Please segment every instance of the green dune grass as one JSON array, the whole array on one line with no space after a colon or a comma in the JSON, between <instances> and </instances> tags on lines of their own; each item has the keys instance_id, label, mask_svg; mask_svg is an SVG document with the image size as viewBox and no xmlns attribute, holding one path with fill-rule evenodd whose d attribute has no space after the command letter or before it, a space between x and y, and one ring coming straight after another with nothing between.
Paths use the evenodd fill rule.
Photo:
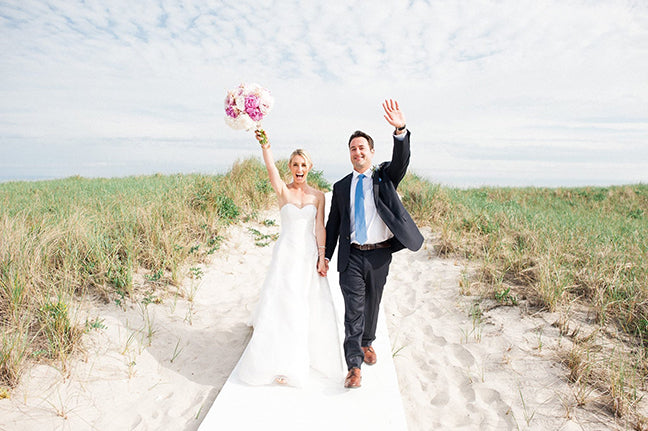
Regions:
<instances>
[{"instance_id":1,"label":"green dune grass","mask_svg":"<svg viewBox=\"0 0 648 431\"><path fill-rule=\"evenodd\" d=\"M600 323L614 322L629 334L648 341L648 213L648 185L559 189L535 188L484 188L463 190L438 187L412 175L407 177L401 189L405 203L419 223L429 225L441 234L439 253L454 253L482 261L480 279L489 286L494 296L505 287L516 287L537 304L551 310L576 299L584 301L592 307Z\"/></svg>"},{"instance_id":2,"label":"green dune grass","mask_svg":"<svg viewBox=\"0 0 648 431\"><path fill-rule=\"evenodd\" d=\"M250 217L276 201L265 168L258 159L236 162L225 176L190 175L152 176L106 179L88 179L76 177L53 181L0 183L0 387L11 388L18 383L22 370L30 361L51 359L63 361L78 346L87 322L76 322L73 316L76 305L82 297L120 304L147 290L164 289L177 284L185 274L180 273L186 265L203 260L217 250L228 225ZM311 183L325 189L329 186L318 171L309 176ZM284 177L289 177L286 160L277 163ZM143 274L142 278L156 283L137 282L136 274Z\"/></svg>"},{"instance_id":3,"label":"green dune grass","mask_svg":"<svg viewBox=\"0 0 648 431\"><path fill-rule=\"evenodd\" d=\"M229 224L256 217L256 213L276 202L263 164L255 158L237 162L225 176L162 175L109 179L68 178L56 181L0 183L0 385L6 393L19 382L21 372L33 361L63 361L81 344L82 335L93 323L76 321L74 310L81 300L109 301L117 304L178 285L190 264L202 261L217 250ZM592 384L608 394L615 414L631 414L646 375L645 354L648 343L648 185L577 188L497 188L461 189L442 187L409 173L399 188L404 203L420 226L429 226L440 235L436 248L440 255L462 256L475 262L478 269L475 282L481 286L480 293L508 306L523 300L532 306L551 311L568 310L575 302L591 312L600 326L612 325L627 336L632 354L619 361L608 359L608 366L586 362L591 352L585 350L582 343L565 358L574 382ZM330 189L321 172L312 172L308 181L323 190ZM278 162L282 175L288 176L286 160Z\"/></svg>"},{"instance_id":4,"label":"green dune grass","mask_svg":"<svg viewBox=\"0 0 648 431\"><path fill-rule=\"evenodd\" d=\"M617 416L624 417L637 429L647 429L648 420L638 409L648 373L648 249L648 185L572 188L482 188L465 190L441 187L409 174L400 188L405 204L419 224L431 226L439 235L438 254L464 256L477 264L476 284L479 292L503 305L517 304L520 300L537 309L560 312L561 318L556 323L562 334L571 338L574 348L563 353L562 361L570 370L569 377L574 384L576 405L585 404L584 395L596 390L602 402ZM576 309L594 317L597 328L588 334L581 334L579 326L569 328L570 312Z\"/></svg>"}]
</instances>

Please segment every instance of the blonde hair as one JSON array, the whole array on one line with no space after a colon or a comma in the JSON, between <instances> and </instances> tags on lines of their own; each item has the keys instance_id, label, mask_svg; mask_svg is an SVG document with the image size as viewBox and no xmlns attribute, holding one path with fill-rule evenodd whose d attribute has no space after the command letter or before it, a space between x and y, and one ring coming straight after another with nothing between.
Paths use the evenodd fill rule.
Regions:
<instances>
[{"instance_id":1,"label":"blonde hair","mask_svg":"<svg viewBox=\"0 0 648 431\"><path fill-rule=\"evenodd\" d=\"M304 158L307 163L309 171L311 168L312 170L313 164L312 160L310 156L305 150L301 149L295 149L291 154L288 163L289 167L292 162L294 157L296 156L300 156Z\"/></svg>"}]
</instances>

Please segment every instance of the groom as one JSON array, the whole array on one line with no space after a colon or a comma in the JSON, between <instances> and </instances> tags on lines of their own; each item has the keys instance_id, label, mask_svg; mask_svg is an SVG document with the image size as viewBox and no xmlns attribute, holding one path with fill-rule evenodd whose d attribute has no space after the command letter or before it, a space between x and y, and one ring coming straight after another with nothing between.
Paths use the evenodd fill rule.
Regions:
<instances>
[{"instance_id":1,"label":"groom","mask_svg":"<svg viewBox=\"0 0 648 431\"><path fill-rule=\"evenodd\" d=\"M348 371L344 387L356 388L361 386L361 366L363 362L369 365L376 364L377 357L372 345L375 338L379 307L393 252L406 248L415 251L422 247L423 237L400 201L396 188L406 173L410 158L410 133L406 128L405 118L396 101L386 100L383 105L387 122L394 127L392 160L373 168L374 143L370 136L360 131L353 132L349 140L349 149L353 172L334 184L330 212L326 228L326 256L327 268L339 238L338 262L339 280L345 303L345 335L344 348Z\"/></svg>"}]
</instances>

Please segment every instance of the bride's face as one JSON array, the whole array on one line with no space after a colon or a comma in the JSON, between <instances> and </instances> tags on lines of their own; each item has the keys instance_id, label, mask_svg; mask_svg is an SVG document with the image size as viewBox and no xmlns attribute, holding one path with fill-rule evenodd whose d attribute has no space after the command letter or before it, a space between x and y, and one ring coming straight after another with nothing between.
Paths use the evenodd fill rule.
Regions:
<instances>
[{"instance_id":1,"label":"bride's face","mask_svg":"<svg viewBox=\"0 0 648 431\"><path fill-rule=\"evenodd\" d=\"M299 155L295 155L290 161L289 166L293 179L296 184L305 183L307 179L307 175L310 169L307 160L303 157Z\"/></svg>"}]
</instances>

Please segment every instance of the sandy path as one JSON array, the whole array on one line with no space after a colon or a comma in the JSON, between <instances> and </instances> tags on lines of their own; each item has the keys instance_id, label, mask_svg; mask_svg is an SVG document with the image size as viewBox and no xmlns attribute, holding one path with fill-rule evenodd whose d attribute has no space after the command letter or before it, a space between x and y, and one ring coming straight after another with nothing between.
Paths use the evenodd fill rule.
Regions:
<instances>
[{"instance_id":1,"label":"sandy path","mask_svg":"<svg viewBox=\"0 0 648 431\"><path fill-rule=\"evenodd\" d=\"M557 362L557 349L567 348L569 343L552 324L559 317L546 313L530 316L519 307L496 307L485 313L479 311L489 304L460 294L460 283L468 284L466 262L439 258L433 252L434 234L424 229L425 243L419 253L403 252L394 255L390 277L384 298L390 335L398 352L394 359L409 426L412 430L442 429L461 430L511 430L522 429L555 430L608 430L616 427L607 414L576 408L573 390L566 382L567 370Z\"/></svg>"}]
</instances>

